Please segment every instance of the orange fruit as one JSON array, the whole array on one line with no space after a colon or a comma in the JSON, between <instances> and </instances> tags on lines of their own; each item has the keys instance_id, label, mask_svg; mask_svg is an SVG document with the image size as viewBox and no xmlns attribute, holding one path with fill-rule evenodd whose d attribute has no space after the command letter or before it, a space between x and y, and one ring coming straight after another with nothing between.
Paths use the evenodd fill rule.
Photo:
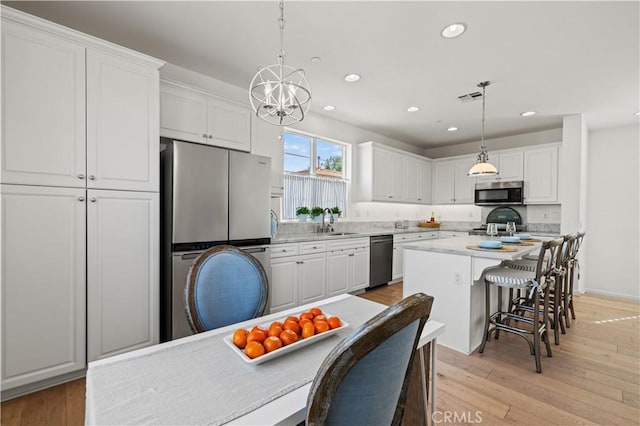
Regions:
<instances>
[{"instance_id":1,"label":"orange fruit","mask_svg":"<svg viewBox=\"0 0 640 426\"><path fill-rule=\"evenodd\" d=\"M284 330L291 330L296 333L296 335L300 333L300 327L298 323L293 321L290 321L286 320L284 326Z\"/></svg>"},{"instance_id":2,"label":"orange fruit","mask_svg":"<svg viewBox=\"0 0 640 426\"><path fill-rule=\"evenodd\" d=\"M326 316L322 315L324 314L318 314L320 315L316 315L313 320L314 322L314 323L318 321L325 321L326 323L327 319Z\"/></svg>"},{"instance_id":3,"label":"orange fruit","mask_svg":"<svg viewBox=\"0 0 640 426\"><path fill-rule=\"evenodd\" d=\"M309 310L309 312L313 314L315 316L324 314L320 308L314 307Z\"/></svg>"},{"instance_id":4,"label":"orange fruit","mask_svg":"<svg viewBox=\"0 0 640 426\"><path fill-rule=\"evenodd\" d=\"M294 316L290 316L286 318L284 322L286 323L288 321L292 321L297 323L298 322L298 318Z\"/></svg>"},{"instance_id":5,"label":"orange fruit","mask_svg":"<svg viewBox=\"0 0 640 426\"><path fill-rule=\"evenodd\" d=\"M265 339L265 340L263 344L267 353L271 352L280 348L284 345L283 344L279 337L274 336L270 336Z\"/></svg>"},{"instance_id":6,"label":"orange fruit","mask_svg":"<svg viewBox=\"0 0 640 426\"><path fill-rule=\"evenodd\" d=\"M325 321L315 321L314 324L316 334L322 333L328 331L329 329L329 324Z\"/></svg>"},{"instance_id":7,"label":"orange fruit","mask_svg":"<svg viewBox=\"0 0 640 426\"><path fill-rule=\"evenodd\" d=\"M301 319L298 324L299 324L300 327L303 327L305 323L306 324L313 324L313 322L309 319Z\"/></svg>"},{"instance_id":8,"label":"orange fruit","mask_svg":"<svg viewBox=\"0 0 640 426\"><path fill-rule=\"evenodd\" d=\"M298 334L291 330L286 329L280 334L280 339L285 346L294 343L298 340Z\"/></svg>"},{"instance_id":9,"label":"orange fruit","mask_svg":"<svg viewBox=\"0 0 640 426\"><path fill-rule=\"evenodd\" d=\"M281 333L283 331L283 327L280 325L276 324L272 324L268 332L268 336L274 336L278 337Z\"/></svg>"},{"instance_id":10,"label":"orange fruit","mask_svg":"<svg viewBox=\"0 0 640 426\"><path fill-rule=\"evenodd\" d=\"M238 329L234 332L232 340L235 346L236 346L241 349L244 349L247 343L247 337L249 333L247 330L243 329Z\"/></svg>"},{"instance_id":11,"label":"orange fruit","mask_svg":"<svg viewBox=\"0 0 640 426\"><path fill-rule=\"evenodd\" d=\"M330 317L327 321L331 329L339 328L341 325L341 321L339 317L335 316L334 317Z\"/></svg>"},{"instance_id":12,"label":"orange fruit","mask_svg":"<svg viewBox=\"0 0 640 426\"><path fill-rule=\"evenodd\" d=\"M270 324L270 328L276 326L278 326L283 327L283 323L278 321L275 321Z\"/></svg>"},{"instance_id":13,"label":"orange fruit","mask_svg":"<svg viewBox=\"0 0 640 426\"><path fill-rule=\"evenodd\" d=\"M265 347L259 342L255 341L251 341L249 342L248 342L244 350L245 353L249 358L253 359L263 355L265 352Z\"/></svg>"},{"instance_id":14,"label":"orange fruit","mask_svg":"<svg viewBox=\"0 0 640 426\"><path fill-rule=\"evenodd\" d=\"M266 339L267 335L267 333L266 333L260 329L255 329L248 334L247 339L247 344L252 341L262 342Z\"/></svg>"},{"instance_id":15,"label":"orange fruit","mask_svg":"<svg viewBox=\"0 0 640 426\"><path fill-rule=\"evenodd\" d=\"M314 316L315 315L310 312L305 312L300 315L300 320L306 319L311 320L312 320Z\"/></svg>"},{"instance_id":16,"label":"orange fruit","mask_svg":"<svg viewBox=\"0 0 640 426\"><path fill-rule=\"evenodd\" d=\"M265 337L268 333L268 329L267 329L263 327L258 326L254 326L251 330L252 331L260 330L261 331L265 334Z\"/></svg>"},{"instance_id":17,"label":"orange fruit","mask_svg":"<svg viewBox=\"0 0 640 426\"><path fill-rule=\"evenodd\" d=\"M314 325L310 322L303 325L301 333L301 336L303 339L311 337L315 334L315 329Z\"/></svg>"}]
</instances>

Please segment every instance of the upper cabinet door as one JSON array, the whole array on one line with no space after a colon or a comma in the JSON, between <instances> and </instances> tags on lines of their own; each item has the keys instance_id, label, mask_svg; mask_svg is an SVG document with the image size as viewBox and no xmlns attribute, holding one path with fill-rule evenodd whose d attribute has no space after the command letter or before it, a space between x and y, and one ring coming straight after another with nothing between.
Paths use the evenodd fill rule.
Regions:
<instances>
[{"instance_id":1,"label":"upper cabinet door","mask_svg":"<svg viewBox=\"0 0 640 426\"><path fill-rule=\"evenodd\" d=\"M44 32L3 20L2 31L2 182L7 183L52 186L85 187L85 48L80 45Z\"/></svg>"},{"instance_id":2,"label":"upper cabinet door","mask_svg":"<svg viewBox=\"0 0 640 426\"><path fill-rule=\"evenodd\" d=\"M372 201L390 201L391 195L392 178L391 171L392 168L389 166L390 160L390 154L386 151L375 149L372 149L372 169L371 173L372 183L372 191L371 195Z\"/></svg>"},{"instance_id":3,"label":"upper cabinet door","mask_svg":"<svg viewBox=\"0 0 640 426\"><path fill-rule=\"evenodd\" d=\"M418 202L421 204L430 204L432 197L432 169L431 162L424 160L418 160L418 171L417 175L418 183Z\"/></svg>"},{"instance_id":4,"label":"upper cabinet door","mask_svg":"<svg viewBox=\"0 0 640 426\"><path fill-rule=\"evenodd\" d=\"M455 161L455 204L474 204L474 194L476 179L468 176L468 172L470 169L476 162L475 156L470 156L472 157L462 158Z\"/></svg>"},{"instance_id":5,"label":"upper cabinet door","mask_svg":"<svg viewBox=\"0 0 640 426\"><path fill-rule=\"evenodd\" d=\"M207 124L209 141L208 143L213 145L243 151L250 152L251 144L251 112L248 107L241 105L214 99L207 100Z\"/></svg>"},{"instance_id":6,"label":"upper cabinet door","mask_svg":"<svg viewBox=\"0 0 640 426\"><path fill-rule=\"evenodd\" d=\"M499 175L501 180L509 181L516 180L523 180L524 176L523 171L523 151L515 151L513 152L500 153L499 158Z\"/></svg>"},{"instance_id":7,"label":"upper cabinet door","mask_svg":"<svg viewBox=\"0 0 640 426\"><path fill-rule=\"evenodd\" d=\"M434 162L433 169L433 191L432 195L434 204L451 204L455 202L455 196L454 192L455 188L454 183L455 163L452 159L451 161L442 161Z\"/></svg>"},{"instance_id":8,"label":"upper cabinet door","mask_svg":"<svg viewBox=\"0 0 640 426\"><path fill-rule=\"evenodd\" d=\"M404 176L404 193L403 195L406 202L420 202L418 179L418 158L407 156L401 160L402 168L399 176Z\"/></svg>"},{"instance_id":9,"label":"upper cabinet door","mask_svg":"<svg viewBox=\"0 0 640 426\"><path fill-rule=\"evenodd\" d=\"M143 191L159 191L159 77L157 69L115 56L88 49L87 59L87 188Z\"/></svg>"},{"instance_id":10,"label":"upper cabinet door","mask_svg":"<svg viewBox=\"0 0 640 426\"><path fill-rule=\"evenodd\" d=\"M525 204L546 203L556 203L558 200L558 146L545 147L528 149L524 152L524 176L525 184L524 188Z\"/></svg>"},{"instance_id":11,"label":"upper cabinet door","mask_svg":"<svg viewBox=\"0 0 640 426\"><path fill-rule=\"evenodd\" d=\"M160 135L180 140L203 143L208 143L207 124L207 98L203 95L180 88L174 87L163 82L160 88L161 92L160 123Z\"/></svg>"}]
</instances>

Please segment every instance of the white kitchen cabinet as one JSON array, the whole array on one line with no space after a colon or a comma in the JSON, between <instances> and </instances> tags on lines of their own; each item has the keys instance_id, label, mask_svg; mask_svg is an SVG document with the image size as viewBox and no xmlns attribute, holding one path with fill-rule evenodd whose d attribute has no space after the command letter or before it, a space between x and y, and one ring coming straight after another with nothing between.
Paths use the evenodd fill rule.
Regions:
<instances>
[{"instance_id":1,"label":"white kitchen cabinet","mask_svg":"<svg viewBox=\"0 0 640 426\"><path fill-rule=\"evenodd\" d=\"M2 182L33 185L84 187L85 167L86 154L85 115L85 47L79 43L3 19L2 27Z\"/></svg>"},{"instance_id":2,"label":"white kitchen cabinet","mask_svg":"<svg viewBox=\"0 0 640 426\"><path fill-rule=\"evenodd\" d=\"M502 151L490 152L490 162L495 165L499 172L499 174L491 176L477 177L477 182L511 181L517 180L521 182L524 178L523 164L524 166L524 151L520 149L518 150Z\"/></svg>"},{"instance_id":3,"label":"white kitchen cabinet","mask_svg":"<svg viewBox=\"0 0 640 426\"><path fill-rule=\"evenodd\" d=\"M270 312L273 313L308 303L326 298L326 245L323 241L297 244L275 245L272 250L272 277L270 291Z\"/></svg>"},{"instance_id":4,"label":"white kitchen cabinet","mask_svg":"<svg viewBox=\"0 0 640 426\"><path fill-rule=\"evenodd\" d=\"M246 105L217 97L195 88L175 82L164 80L160 84L160 135L165 137L223 147L247 152L251 151L251 109Z\"/></svg>"},{"instance_id":5,"label":"white kitchen cabinet","mask_svg":"<svg viewBox=\"0 0 640 426\"><path fill-rule=\"evenodd\" d=\"M431 204L432 196L432 166L430 161L424 160L418 160L417 166L418 166L417 172L418 184L418 203L423 204Z\"/></svg>"},{"instance_id":6,"label":"white kitchen cabinet","mask_svg":"<svg viewBox=\"0 0 640 426\"><path fill-rule=\"evenodd\" d=\"M2 379L3 397L48 386L82 374L88 360L155 343L158 339L158 273L159 207L158 118L159 102L158 69L164 62L6 7L2 6L2 181L3 201L2 234L3 350L10 352L10 356L3 356ZM89 318L102 320L97 335L95 324ZM113 305L123 301L115 313ZM108 207L120 203L120 210ZM102 210L104 198L110 203Z\"/></svg>"},{"instance_id":7,"label":"white kitchen cabinet","mask_svg":"<svg viewBox=\"0 0 640 426\"><path fill-rule=\"evenodd\" d=\"M283 172L284 146L282 138L282 127L272 125L262 120L253 119L252 124L251 153L271 157L271 196L274 197L282 196L284 191L284 177Z\"/></svg>"},{"instance_id":8,"label":"white kitchen cabinet","mask_svg":"<svg viewBox=\"0 0 640 426\"><path fill-rule=\"evenodd\" d=\"M424 197L430 198L430 184L428 191L423 185L424 175L428 170L430 179L430 164L429 159L376 144L372 142L367 142L358 145L358 176L357 181L359 198L364 201L378 201L404 203L425 204L429 202Z\"/></svg>"},{"instance_id":9,"label":"white kitchen cabinet","mask_svg":"<svg viewBox=\"0 0 640 426\"><path fill-rule=\"evenodd\" d=\"M536 147L528 148L524 151L524 200L525 204L535 204L558 203L558 145Z\"/></svg>"},{"instance_id":10,"label":"white kitchen cabinet","mask_svg":"<svg viewBox=\"0 0 640 426\"><path fill-rule=\"evenodd\" d=\"M433 204L473 204L474 200L475 179L467 176L468 171L475 163L475 156L467 156L450 159L435 161L433 165Z\"/></svg>"},{"instance_id":11,"label":"white kitchen cabinet","mask_svg":"<svg viewBox=\"0 0 640 426\"><path fill-rule=\"evenodd\" d=\"M468 232L460 231L439 231L439 235L438 238L443 239L449 238L464 237L468 236L469 234Z\"/></svg>"},{"instance_id":12,"label":"white kitchen cabinet","mask_svg":"<svg viewBox=\"0 0 640 426\"><path fill-rule=\"evenodd\" d=\"M360 290L369 286L370 276L370 247L358 247L353 249L349 256L350 257L349 264L349 282L348 291Z\"/></svg>"},{"instance_id":13,"label":"white kitchen cabinet","mask_svg":"<svg viewBox=\"0 0 640 426\"><path fill-rule=\"evenodd\" d=\"M3 23L3 143L2 182L7 183L54 186L157 191L159 183L158 140L158 63L144 64L121 56L85 47L81 44L65 40L46 32L26 27L11 22Z\"/></svg>"},{"instance_id":14,"label":"white kitchen cabinet","mask_svg":"<svg viewBox=\"0 0 640 426\"><path fill-rule=\"evenodd\" d=\"M271 280L269 300L271 313L278 312L298 306L298 262L297 257L293 256L272 258L271 263Z\"/></svg>"},{"instance_id":15,"label":"white kitchen cabinet","mask_svg":"<svg viewBox=\"0 0 640 426\"><path fill-rule=\"evenodd\" d=\"M345 293L348 291L350 279L349 274L350 250L338 249L338 250L327 252L327 296L330 297Z\"/></svg>"},{"instance_id":16,"label":"white kitchen cabinet","mask_svg":"<svg viewBox=\"0 0 640 426\"><path fill-rule=\"evenodd\" d=\"M319 253L304 255L300 257L299 272L299 304L304 304L320 300L326 298L326 253Z\"/></svg>"},{"instance_id":17,"label":"white kitchen cabinet","mask_svg":"<svg viewBox=\"0 0 640 426\"><path fill-rule=\"evenodd\" d=\"M159 168L158 151L159 78L157 67L140 64L118 56L88 49L87 58L87 188L144 191L159 191Z\"/></svg>"},{"instance_id":18,"label":"white kitchen cabinet","mask_svg":"<svg viewBox=\"0 0 640 426\"><path fill-rule=\"evenodd\" d=\"M2 370L2 391L85 369L85 301L86 203L85 190L80 188L61 188L2 184L2 191Z\"/></svg>"},{"instance_id":19,"label":"white kitchen cabinet","mask_svg":"<svg viewBox=\"0 0 640 426\"><path fill-rule=\"evenodd\" d=\"M87 190L87 300L88 330L87 357L91 361L159 343L159 291L158 287L159 225L159 193L93 190Z\"/></svg>"},{"instance_id":20,"label":"white kitchen cabinet","mask_svg":"<svg viewBox=\"0 0 640 426\"><path fill-rule=\"evenodd\" d=\"M327 273L328 279L327 284L328 292L328 296L331 296L363 289L369 286L370 247L370 240L367 238L354 238L329 241L327 245Z\"/></svg>"}]
</instances>

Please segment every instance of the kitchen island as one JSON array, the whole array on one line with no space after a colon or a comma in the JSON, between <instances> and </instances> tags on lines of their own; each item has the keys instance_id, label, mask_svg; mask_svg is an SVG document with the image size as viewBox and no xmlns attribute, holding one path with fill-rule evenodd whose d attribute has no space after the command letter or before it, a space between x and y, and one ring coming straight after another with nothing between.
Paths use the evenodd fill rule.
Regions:
<instances>
[{"instance_id":1,"label":"kitchen island","mask_svg":"<svg viewBox=\"0 0 640 426\"><path fill-rule=\"evenodd\" d=\"M467 354L471 353L481 344L485 318L484 297L485 285L481 278L482 272L488 267L498 265L503 260L519 258L530 253L537 253L540 247L539 243L531 245L503 245L516 249L512 252L491 250L479 251L466 248L488 238L479 236L469 236L456 238L423 241L404 244L404 274L403 297L419 292L434 296L431 318L446 325L446 330L439 339L439 344ZM493 310L497 301L497 293L492 296ZM493 292L498 291L492 287Z\"/></svg>"}]
</instances>

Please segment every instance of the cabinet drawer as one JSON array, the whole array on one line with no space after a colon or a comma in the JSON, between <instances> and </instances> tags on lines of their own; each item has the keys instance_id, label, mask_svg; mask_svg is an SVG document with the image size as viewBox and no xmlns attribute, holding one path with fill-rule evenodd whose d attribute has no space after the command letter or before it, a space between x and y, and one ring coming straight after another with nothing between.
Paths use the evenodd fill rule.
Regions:
<instances>
[{"instance_id":1,"label":"cabinet drawer","mask_svg":"<svg viewBox=\"0 0 640 426\"><path fill-rule=\"evenodd\" d=\"M419 240L436 239L438 238L438 232L436 231L432 232L426 232L420 233L417 235Z\"/></svg>"},{"instance_id":2,"label":"cabinet drawer","mask_svg":"<svg viewBox=\"0 0 640 426\"><path fill-rule=\"evenodd\" d=\"M306 254L326 252L327 250L327 245L326 241L315 241L309 242L299 243L299 254Z\"/></svg>"},{"instance_id":3,"label":"cabinet drawer","mask_svg":"<svg viewBox=\"0 0 640 426\"><path fill-rule=\"evenodd\" d=\"M277 258L298 255L298 244L279 244L271 246L271 258Z\"/></svg>"},{"instance_id":4,"label":"cabinet drawer","mask_svg":"<svg viewBox=\"0 0 640 426\"><path fill-rule=\"evenodd\" d=\"M359 248L367 248L370 246L370 242L369 238L350 238L346 239L331 240L327 242L327 247L328 251L344 250L348 249Z\"/></svg>"},{"instance_id":5,"label":"cabinet drawer","mask_svg":"<svg viewBox=\"0 0 640 426\"><path fill-rule=\"evenodd\" d=\"M394 243L400 243L404 242L415 241L421 239L420 234L395 234L393 239Z\"/></svg>"}]
</instances>

